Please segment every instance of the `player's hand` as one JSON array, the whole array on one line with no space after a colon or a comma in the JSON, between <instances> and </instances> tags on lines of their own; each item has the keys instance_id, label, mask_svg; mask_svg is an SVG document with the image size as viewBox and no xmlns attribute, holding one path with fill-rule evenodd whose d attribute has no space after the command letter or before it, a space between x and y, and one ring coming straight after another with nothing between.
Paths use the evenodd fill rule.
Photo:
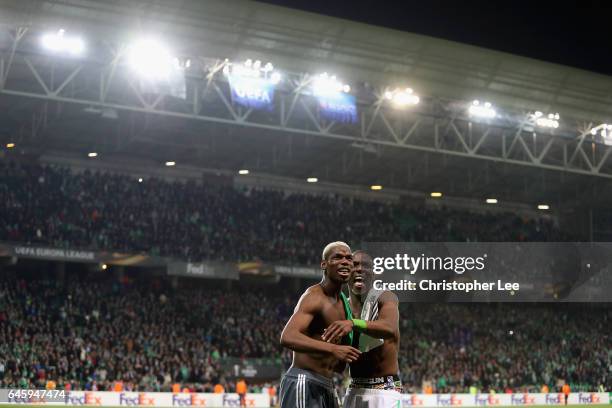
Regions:
<instances>
[{"instance_id":1,"label":"player's hand","mask_svg":"<svg viewBox=\"0 0 612 408\"><path fill-rule=\"evenodd\" d=\"M334 357L341 361L348 363L351 363L357 360L361 354L359 350L351 346L341 345L334 345L332 351Z\"/></svg>"},{"instance_id":2,"label":"player's hand","mask_svg":"<svg viewBox=\"0 0 612 408\"><path fill-rule=\"evenodd\" d=\"M323 331L322 340L328 342L335 343L353 330L354 323L350 320L342 320L334 322Z\"/></svg>"}]
</instances>

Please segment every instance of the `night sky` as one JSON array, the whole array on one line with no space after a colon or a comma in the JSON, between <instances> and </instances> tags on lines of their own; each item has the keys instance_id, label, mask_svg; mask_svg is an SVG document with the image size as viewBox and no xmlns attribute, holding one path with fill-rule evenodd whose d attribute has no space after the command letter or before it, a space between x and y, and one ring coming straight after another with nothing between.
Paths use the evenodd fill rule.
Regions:
<instances>
[{"instance_id":1,"label":"night sky","mask_svg":"<svg viewBox=\"0 0 612 408\"><path fill-rule=\"evenodd\" d=\"M612 1L572 1L564 2L508 0L473 1L465 0L425 0L421 1L401 0L259 0L264 2L405 31L451 40L593 71L612 76Z\"/></svg>"}]
</instances>

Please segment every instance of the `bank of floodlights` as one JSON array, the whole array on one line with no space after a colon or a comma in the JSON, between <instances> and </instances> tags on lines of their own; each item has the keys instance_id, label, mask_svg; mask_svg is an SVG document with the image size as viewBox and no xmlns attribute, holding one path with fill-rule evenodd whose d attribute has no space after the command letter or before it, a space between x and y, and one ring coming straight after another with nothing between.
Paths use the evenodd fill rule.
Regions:
<instances>
[{"instance_id":1,"label":"bank of floodlights","mask_svg":"<svg viewBox=\"0 0 612 408\"><path fill-rule=\"evenodd\" d=\"M490 119L495 118L497 114L491 103L487 102L482 103L478 100L474 100L469 107L468 111L470 116L481 118Z\"/></svg>"},{"instance_id":2,"label":"bank of floodlights","mask_svg":"<svg viewBox=\"0 0 612 408\"><path fill-rule=\"evenodd\" d=\"M392 91L386 91L384 94L384 98L392 103L392 105L398 108L402 108L413 105L417 105L420 101L419 95L418 97L411 88L399 89L399 88Z\"/></svg>"},{"instance_id":3,"label":"bank of floodlights","mask_svg":"<svg viewBox=\"0 0 612 408\"><path fill-rule=\"evenodd\" d=\"M268 62L264 65L260 60L254 60L248 59L243 63L231 63L227 59L222 72L227 76L233 75L242 77L261 78L265 79L274 84L278 84L282 77L280 72L274 70L274 67L272 63Z\"/></svg>"},{"instance_id":4,"label":"bank of floodlights","mask_svg":"<svg viewBox=\"0 0 612 408\"><path fill-rule=\"evenodd\" d=\"M541 111L537 111L531 116L535 122L537 126L545 128L555 128L555 129L559 127L559 121L560 117L558 113L551 113L545 116Z\"/></svg>"},{"instance_id":5,"label":"bank of floodlights","mask_svg":"<svg viewBox=\"0 0 612 408\"><path fill-rule=\"evenodd\" d=\"M75 55L79 55L83 53L85 49L85 42L79 37L66 35L65 29L61 29L54 33L44 34L41 39L42 46L47 49L54 52Z\"/></svg>"},{"instance_id":6,"label":"bank of floodlights","mask_svg":"<svg viewBox=\"0 0 612 408\"><path fill-rule=\"evenodd\" d=\"M129 45L126 51L126 55L128 64L135 72L144 78L148 79L157 80L167 79L180 68L181 64L178 58L172 55L167 47L162 43L154 39L142 39Z\"/></svg>"},{"instance_id":7,"label":"bank of floodlights","mask_svg":"<svg viewBox=\"0 0 612 408\"><path fill-rule=\"evenodd\" d=\"M326 72L322 73L314 78L312 85L312 90L314 95L319 96L330 96L336 94L342 93L346 93L350 92L350 86L341 82L337 79L335 75L330 75Z\"/></svg>"}]
</instances>

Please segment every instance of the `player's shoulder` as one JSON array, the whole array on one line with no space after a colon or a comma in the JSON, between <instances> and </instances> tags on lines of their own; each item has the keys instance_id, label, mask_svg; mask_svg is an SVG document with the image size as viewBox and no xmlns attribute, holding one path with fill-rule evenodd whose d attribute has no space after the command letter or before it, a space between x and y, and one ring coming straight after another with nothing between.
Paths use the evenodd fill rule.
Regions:
<instances>
[{"instance_id":1,"label":"player's shoulder","mask_svg":"<svg viewBox=\"0 0 612 408\"><path fill-rule=\"evenodd\" d=\"M379 296L378 301L380 303L387 303L385 302L399 303L399 300L397 296L394 292L390 291L385 291Z\"/></svg>"},{"instance_id":2,"label":"player's shoulder","mask_svg":"<svg viewBox=\"0 0 612 408\"><path fill-rule=\"evenodd\" d=\"M321 306L322 302L325 298L325 295L320 285L316 284L306 289L298 302L301 308L305 308L309 309L313 308L317 308Z\"/></svg>"}]
</instances>

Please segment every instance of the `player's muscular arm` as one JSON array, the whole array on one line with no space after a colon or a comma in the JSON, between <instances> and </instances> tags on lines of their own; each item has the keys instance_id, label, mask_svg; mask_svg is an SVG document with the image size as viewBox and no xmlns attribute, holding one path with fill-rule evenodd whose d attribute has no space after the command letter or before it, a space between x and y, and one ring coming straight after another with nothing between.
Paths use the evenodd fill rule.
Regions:
<instances>
[{"instance_id":1,"label":"player's muscular arm","mask_svg":"<svg viewBox=\"0 0 612 408\"><path fill-rule=\"evenodd\" d=\"M388 339L395 336L399 327L399 321L398 300L396 295L391 292L386 292L379 298L379 314L377 320L369 321L366 322L367 328L362 330L362 332L376 338Z\"/></svg>"},{"instance_id":2,"label":"player's muscular arm","mask_svg":"<svg viewBox=\"0 0 612 408\"><path fill-rule=\"evenodd\" d=\"M379 309L378 320L366 321L367 328L360 330L373 337L385 339L392 338L396 335L399 327L399 322L398 299L394 293L390 292L384 292L379 299ZM322 338L328 342L334 342L336 339L344 336L354 329L354 323L350 320L343 320L332 323L326 330Z\"/></svg>"},{"instance_id":3,"label":"player's muscular arm","mask_svg":"<svg viewBox=\"0 0 612 408\"><path fill-rule=\"evenodd\" d=\"M316 294L308 293L303 296L300 300L294 312L282 332L280 341L282 346L298 352L318 352L333 355L340 360L347 362L351 362L357 359L360 353L357 349L349 346L341 346L314 339L307 335L307 330L315 315L321 312L321 300Z\"/></svg>"}]
</instances>

